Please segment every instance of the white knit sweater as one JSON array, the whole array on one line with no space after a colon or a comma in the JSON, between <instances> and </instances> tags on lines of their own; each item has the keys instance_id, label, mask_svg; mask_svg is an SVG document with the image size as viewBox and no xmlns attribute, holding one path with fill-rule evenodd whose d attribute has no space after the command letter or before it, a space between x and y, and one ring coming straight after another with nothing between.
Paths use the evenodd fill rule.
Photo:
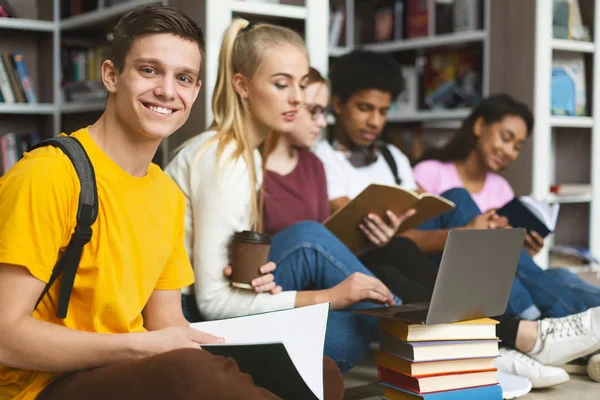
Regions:
<instances>
[{"instance_id":1,"label":"white knit sweater","mask_svg":"<svg viewBox=\"0 0 600 400\"><path fill-rule=\"evenodd\" d=\"M205 132L189 141L168 165L166 171L182 190L186 198L185 245L194 269L195 281L193 288L198 306L205 318L218 319L294 307L296 291L288 291L275 295L267 294L256 294L249 290L233 288L223 274L224 267L228 265L228 244L233 232L250 229L249 204L250 196L257 192L251 190L247 165L242 158L231 160L233 144L224 150L217 168L217 142L212 143L207 147L202 145L205 141L214 136L216 132ZM257 150L254 155L259 183L262 178L261 158Z\"/></svg>"}]
</instances>

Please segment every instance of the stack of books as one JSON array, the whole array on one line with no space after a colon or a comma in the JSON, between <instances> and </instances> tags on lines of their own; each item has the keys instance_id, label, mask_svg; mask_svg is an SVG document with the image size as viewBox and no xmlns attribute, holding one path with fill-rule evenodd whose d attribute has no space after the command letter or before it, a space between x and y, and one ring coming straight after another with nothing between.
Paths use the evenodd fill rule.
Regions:
<instances>
[{"instance_id":1,"label":"stack of books","mask_svg":"<svg viewBox=\"0 0 600 400\"><path fill-rule=\"evenodd\" d=\"M390 400L456 400L502 400L502 392L497 380L497 370L494 365L494 360L498 355L499 340L496 335L496 321L488 318L446 324L432 325L408 324L400 320L381 318L380 323L380 349L376 353L376 362L378 369L379 383L385 387L384 398Z\"/></svg>"}]
</instances>

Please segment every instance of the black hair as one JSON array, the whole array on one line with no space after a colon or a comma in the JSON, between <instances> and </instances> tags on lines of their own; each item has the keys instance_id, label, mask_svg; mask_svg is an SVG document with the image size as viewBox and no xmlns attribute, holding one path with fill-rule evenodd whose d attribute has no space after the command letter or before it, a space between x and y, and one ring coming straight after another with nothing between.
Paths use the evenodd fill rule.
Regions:
<instances>
[{"instance_id":1,"label":"black hair","mask_svg":"<svg viewBox=\"0 0 600 400\"><path fill-rule=\"evenodd\" d=\"M334 64L330 73L331 90L333 96L339 96L342 103L346 103L351 96L359 91L373 89L379 90L390 93L393 100L404 90L404 82L401 72L400 65L392 55L359 49L357 49L340 57Z\"/></svg>"},{"instance_id":2,"label":"black hair","mask_svg":"<svg viewBox=\"0 0 600 400\"><path fill-rule=\"evenodd\" d=\"M483 118L484 124L489 124L498 122L509 116L516 116L521 118L527 126L527 136L529 137L532 132L534 121L533 115L529 107L522 103L505 94L496 94L483 99L473 110L469 116L464 120L461 126L448 142L447 144L440 148L431 149L425 152L419 161L430 160L437 160L442 162L459 161L464 161L476 146L478 138L474 133L474 126L479 118Z\"/></svg>"}]
</instances>

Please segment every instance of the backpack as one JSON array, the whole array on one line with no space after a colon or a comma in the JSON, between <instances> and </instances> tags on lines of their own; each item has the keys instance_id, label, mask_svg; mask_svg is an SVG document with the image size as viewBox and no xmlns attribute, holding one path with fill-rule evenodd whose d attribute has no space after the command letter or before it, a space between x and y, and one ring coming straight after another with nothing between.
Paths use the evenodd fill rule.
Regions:
<instances>
[{"instance_id":1,"label":"backpack","mask_svg":"<svg viewBox=\"0 0 600 400\"><path fill-rule=\"evenodd\" d=\"M377 147L381 154L384 158L390 169L394 177L396 183L399 187L402 181L400 177L399 178L398 168L394 158L391 152L385 143L381 142Z\"/></svg>"},{"instance_id":2,"label":"backpack","mask_svg":"<svg viewBox=\"0 0 600 400\"><path fill-rule=\"evenodd\" d=\"M50 145L61 149L70 160L74 167L80 183L80 191L75 230L64 252L54 268L50 278L36 304L36 308L60 274L63 274L58 300L57 317L62 319L66 318L69 303L75 278L84 246L89 242L92 236L91 226L96 220L98 212L98 199L95 172L87 153L80 142L76 138L69 136L60 136L42 141L33 146L30 150Z\"/></svg>"}]
</instances>

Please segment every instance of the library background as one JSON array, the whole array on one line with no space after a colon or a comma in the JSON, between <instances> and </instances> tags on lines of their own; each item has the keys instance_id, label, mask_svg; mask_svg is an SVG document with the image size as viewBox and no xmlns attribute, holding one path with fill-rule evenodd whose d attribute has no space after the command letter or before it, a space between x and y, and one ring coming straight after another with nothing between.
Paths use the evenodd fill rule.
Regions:
<instances>
[{"instance_id":1,"label":"library background","mask_svg":"<svg viewBox=\"0 0 600 400\"><path fill-rule=\"evenodd\" d=\"M600 251L600 129L593 119L600 114L598 65L600 61L595 33L598 29L600 8L594 0L254 0L0 0L0 174L10 168L30 146L38 141L94 122L103 110L106 93L99 78L100 65L106 56L112 26L124 13L141 4L160 3L178 6L198 22L205 32L207 61L203 89L185 126L161 146L154 160L163 167L168 160L170 152L189 137L203 130L211 122L210 97L215 80L220 39L225 28L235 16L285 25L299 32L306 40L312 64L325 74L337 57L357 47L393 54L401 63L407 89L393 102L384 136L414 160L429 146L442 143L484 95L505 92L527 103L534 110L535 122L534 133L518 161L504 173L518 195L527 195L560 205L555 230L537 260L545 267L568 265L579 271L594 271Z\"/></svg>"}]
</instances>

